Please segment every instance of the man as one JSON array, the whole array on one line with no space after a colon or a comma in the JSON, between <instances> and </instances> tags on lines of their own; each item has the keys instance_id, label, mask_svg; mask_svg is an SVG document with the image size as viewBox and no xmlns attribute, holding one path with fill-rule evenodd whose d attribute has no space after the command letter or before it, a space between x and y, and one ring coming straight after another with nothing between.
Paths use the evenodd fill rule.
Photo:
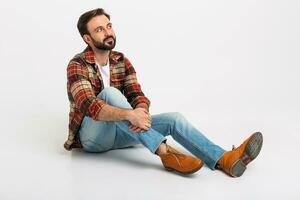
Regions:
<instances>
[{"instance_id":1,"label":"man","mask_svg":"<svg viewBox=\"0 0 300 200\"><path fill-rule=\"evenodd\" d=\"M233 177L239 177L244 173L247 164L257 157L261 149L263 140L261 133L257 132L253 134L237 148L227 152L209 140L189 122L184 116L177 112L164 113L151 116L149 112L150 100L145 96L137 79L135 70L129 60L124 54L112 50L116 44L116 37L108 14L100 8L86 12L80 16L77 26L82 38L88 46L82 53L76 55L69 63L67 69L67 76L68 80L67 87L70 104L69 123L69 137L63 146L68 150L75 148L81 148L88 152L100 152L132 146L138 144L142 144L154 154L159 156L165 169L185 174L197 172L205 163L211 170L218 169ZM166 135L171 135L174 139L192 153L195 157L181 153L166 143Z\"/></svg>"}]
</instances>

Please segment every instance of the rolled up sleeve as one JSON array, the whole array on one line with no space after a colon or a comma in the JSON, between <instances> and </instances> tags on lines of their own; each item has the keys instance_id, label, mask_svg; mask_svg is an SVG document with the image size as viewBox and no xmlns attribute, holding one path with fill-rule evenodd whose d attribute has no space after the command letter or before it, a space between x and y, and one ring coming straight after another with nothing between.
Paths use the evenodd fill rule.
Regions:
<instances>
[{"instance_id":1,"label":"rolled up sleeve","mask_svg":"<svg viewBox=\"0 0 300 200\"><path fill-rule=\"evenodd\" d=\"M103 106L107 105L106 102L96 97L95 93L92 87L91 83L88 78L88 70L83 66L79 63L71 61L68 66L67 69L67 77L71 95L74 100L77 109L78 109L86 116L90 117L95 120L98 120L98 117L99 113L103 107Z\"/></svg>"}]
</instances>

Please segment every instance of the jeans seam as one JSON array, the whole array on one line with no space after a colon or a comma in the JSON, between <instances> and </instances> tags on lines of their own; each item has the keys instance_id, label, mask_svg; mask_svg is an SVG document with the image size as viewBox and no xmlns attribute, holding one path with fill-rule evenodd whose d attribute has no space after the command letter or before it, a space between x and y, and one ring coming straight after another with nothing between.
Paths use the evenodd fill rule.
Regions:
<instances>
[{"instance_id":1,"label":"jeans seam","mask_svg":"<svg viewBox=\"0 0 300 200\"><path fill-rule=\"evenodd\" d=\"M172 126L174 126L174 130L177 131L178 135L180 135L183 139L187 141L195 148L200 151L200 149L196 146L198 145L196 145L190 141L185 138L180 131L176 128L175 124ZM171 125L168 123L159 123L161 122L154 124L156 125L161 125L166 124ZM209 158L211 159L210 156Z\"/></svg>"},{"instance_id":2,"label":"jeans seam","mask_svg":"<svg viewBox=\"0 0 300 200\"><path fill-rule=\"evenodd\" d=\"M172 126L174 126L174 130L177 131L178 135L180 135L181 139L182 138L189 143L195 148L200 151L200 149L196 146L198 145L196 145L190 141L185 138L180 131L176 128L175 124ZM165 123L157 122L159 123L154 124L157 125L162 125L166 124L171 125L171 124L167 122ZM170 135L172 135L171 132Z\"/></svg>"},{"instance_id":3,"label":"jeans seam","mask_svg":"<svg viewBox=\"0 0 300 200\"><path fill-rule=\"evenodd\" d=\"M174 126L174 130L178 133L178 135L182 138L187 142L192 145L192 147L196 149L201 152L201 150L196 146L198 145L196 145L192 142L186 139L182 134L177 128L178 127ZM212 159L212 157L206 155L210 160L214 161L214 159Z\"/></svg>"},{"instance_id":4,"label":"jeans seam","mask_svg":"<svg viewBox=\"0 0 300 200\"><path fill-rule=\"evenodd\" d=\"M184 137L183 136L179 130L177 129L175 125L172 126L174 126L174 130L178 132L178 136L179 134L183 139L187 141L195 148L200 151L198 147L193 143L188 140ZM161 123L159 122L154 125L163 125L167 124L171 126L171 124L167 123ZM171 133L169 134L172 135ZM169 131L171 132L173 131Z\"/></svg>"}]
</instances>

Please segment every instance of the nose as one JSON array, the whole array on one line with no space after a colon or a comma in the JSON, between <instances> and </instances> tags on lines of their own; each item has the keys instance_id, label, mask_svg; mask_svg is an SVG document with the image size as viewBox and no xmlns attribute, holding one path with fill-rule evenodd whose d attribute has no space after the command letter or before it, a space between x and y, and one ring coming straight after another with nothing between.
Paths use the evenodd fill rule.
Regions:
<instances>
[{"instance_id":1,"label":"nose","mask_svg":"<svg viewBox=\"0 0 300 200\"><path fill-rule=\"evenodd\" d=\"M104 29L105 37L110 36L112 36L113 35L111 30L109 29Z\"/></svg>"}]
</instances>

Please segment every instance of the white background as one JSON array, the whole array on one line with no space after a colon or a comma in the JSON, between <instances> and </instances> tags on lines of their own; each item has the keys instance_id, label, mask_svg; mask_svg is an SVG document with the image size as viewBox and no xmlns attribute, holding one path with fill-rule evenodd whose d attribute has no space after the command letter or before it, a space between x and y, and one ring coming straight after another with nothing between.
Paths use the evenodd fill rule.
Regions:
<instances>
[{"instance_id":1,"label":"white background","mask_svg":"<svg viewBox=\"0 0 300 200\"><path fill-rule=\"evenodd\" d=\"M15 1L1 1L0 16L0 54L1 58L0 101L1 116L0 143L0 199L143 199L290 199L299 199L299 173L300 96L299 65L300 41L299 36L300 2L295 0L262 0L240 1L236 0L178 1L58 1ZM146 96L151 100L151 114L178 111L213 141L226 149L230 149L232 144L238 145L254 131L261 131L264 135L264 145L260 155L249 167L242 177L233 179L218 171L212 171L205 167L193 175L186 177L165 171L159 159L142 146L100 154L89 154L78 151L68 152L62 148L67 136L68 114L68 102L66 90L66 67L69 60L77 53L86 48L76 28L77 19L83 12L102 6L109 13L117 35L117 45L115 49L122 52L130 59L136 70L138 79ZM170 143L187 153L185 149L169 137Z\"/></svg>"}]
</instances>

